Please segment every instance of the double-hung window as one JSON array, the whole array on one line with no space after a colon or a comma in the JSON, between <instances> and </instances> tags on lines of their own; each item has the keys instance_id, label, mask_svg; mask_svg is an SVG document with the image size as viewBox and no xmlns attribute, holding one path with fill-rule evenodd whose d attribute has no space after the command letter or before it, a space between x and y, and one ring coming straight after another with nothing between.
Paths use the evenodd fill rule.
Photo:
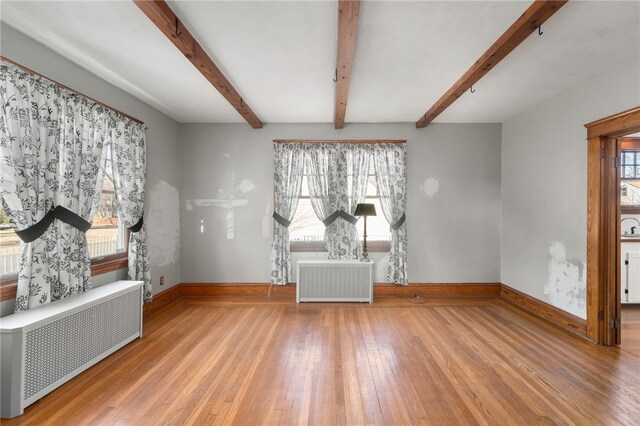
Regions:
<instances>
[{"instance_id":1,"label":"double-hung window","mask_svg":"<svg viewBox=\"0 0 640 426\"><path fill-rule=\"evenodd\" d=\"M319 252L326 251L324 240L325 227L321 220L317 217L312 207L307 178L307 170L305 170L302 183L301 194L295 215L289 228L292 252ZM384 252L389 251L391 233L389 224L384 217L380 203L380 196L378 192L374 166L371 159L369 171L365 203L371 203L375 205L377 215L367 217L367 243L369 252ZM359 218L356 226L360 239L363 239L364 227L364 218Z\"/></svg>"},{"instance_id":2,"label":"double-hung window","mask_svg":"<svg viewBox=\"0 0 640 426\"><path fill-rule=\"evenodd\" d=\"M107 154L104 177L104 182L97 210L90 229L86 232L89 251L94 274L106 272L124 267L127 259L127 250L128 232L119 219L116 197L114 189L113 173L110 149ZM19 270L20 248L20 240L11 225L9 220L0 204L0 274L3 284L16 281Z\"/></svg>"}]
</instances>

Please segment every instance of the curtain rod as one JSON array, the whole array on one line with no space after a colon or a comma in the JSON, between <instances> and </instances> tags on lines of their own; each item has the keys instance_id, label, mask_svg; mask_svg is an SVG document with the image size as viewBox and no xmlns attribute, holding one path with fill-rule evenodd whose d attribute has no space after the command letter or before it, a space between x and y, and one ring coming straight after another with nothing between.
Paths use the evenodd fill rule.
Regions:
<instances>
[{"instance_id":1,"label":"curtain rod","mask_svg":"<svg viewBox=\"0 0 640 426\"><path fill-rule=\"evenodd\" d=\"M48 80L69 91L75 93L104 107L130 120L140 124L144 124L144 122L123 112L116 109L95 99L69 87L54 80L29 68L15 62L5 57L0 55L0 60L4 61L11 64L24 70L30 74L38 76Z\"/></svg>"},{"instance_id":2,"label":"curtain rod","mask_svg":"<svg viewBox=\"0 0 640 426\"><path fill-rule=\"evenodd\" d=\"M406 140L301 140L295 139L293 140L275 139L272 141L275 143L337 143L360 144L383 144L381 143L390 144L401 144L406 143Z\"/></svg>"}]
</instances>

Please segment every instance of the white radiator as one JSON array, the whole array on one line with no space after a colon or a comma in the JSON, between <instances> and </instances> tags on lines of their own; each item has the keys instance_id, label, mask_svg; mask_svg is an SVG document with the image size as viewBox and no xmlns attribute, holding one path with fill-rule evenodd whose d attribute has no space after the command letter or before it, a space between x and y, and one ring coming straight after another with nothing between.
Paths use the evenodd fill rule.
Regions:
<instances>
[{"instance_id":1,"label":"white radiator","mask_svg":"<svg viewBox=\"0 0 640 426\"><path fill-rule=\"evenodd\" d=\"M64 383L133 340L142 336L142 304L143 298L142 281L118 281L95 289L0 319L0 372L1 376L0 415L4 418L11 418L22 414L25 408Z\"/></svg>"},{"instance_id":2,"label":"white radiator","mask_svg":"<svg viewBox=\"0 0 640 426\"><path fill-rule=\"evenodd\" d=\"M372 283L373 263L354 260L305 260L297 262L297 287L296 296L297 302L373 302L373 287Z\"/></svg>"}]
</instances>

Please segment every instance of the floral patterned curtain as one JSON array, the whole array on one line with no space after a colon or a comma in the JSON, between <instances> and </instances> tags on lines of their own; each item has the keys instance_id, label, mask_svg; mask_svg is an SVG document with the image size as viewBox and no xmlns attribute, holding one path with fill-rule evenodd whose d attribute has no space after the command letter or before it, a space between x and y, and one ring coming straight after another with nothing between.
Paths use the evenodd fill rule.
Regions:
<instances>
[{"instance_id":1,"label":"floral patterned curtain","mask_svg":"<svg viewBox=\"0 0 640 426\"><path fill-rule=\"evenodd\" d=\"M331 215L338 210L338 180L334 178L338 172L338 160L341 154L336 144L315 144L304 144L307 178L310 200L316 215L325 225L324 239L331 259L339 255L339 249L334 242L338 242L339 229L336 222L339 216L330 219Z\"/></svg>"},{"instance_id":2,"label":"floral patterned curtain","mask_svg":"<svg viewBox=\"0 0 640 426\"><path fill-rule=\"evenodd\" d=\"M0 65L0 100L3 104L0 119L0 154L2 165L0 172L0 190L3 206L18 233L27 241L22 243L15 310L20 311L91 289L86 234L52 213L62 209L83 227L89 224L95 212L101 189L106 147L105 134L109 113L103 108L41 77L32 75L4 61ZM34 226L40 230L33 235Z\"/></svg>"},{"instance_id":3,"label":"floral patterned curtain","mask_svg":"<svg viewBox=\"0 0 640 426\"><path fill-rule=\"evenodd\" d=\"M324 237L330 259L359 259L362 249L356 227L357 219L353 215L357 204L364 202L370 161L371 149L368 145L342 144L331 143L327 144L304 144L307 155L307 165L309 192L314 211L318 217L326 225Z\"/></svg>"},{"instance_id":4,"label":"floral patterned curtain","mask_svg":"<svg viewBox=\"0 0 640 426\"><path fill-rule=\"evenodd\" d=\"M387 278L389 282L406 285L408 284L407 252L407 235L405 211L406 207L406 150L404 144L374 144L374 163L377 185L380 196L382 209L386 219L390 224L392 235Z\"/></svg>"},{"instance_id":5,"label":"floral patterned curtain","mask_svg":"<svg viewBox=\"0 0 640 426\"><path fill-rule=\"evenodd\" d=\"M302 144L292 143L274 143L274 182L275 190L274 211L275 227L271 255L271 284L285 285L290 281L291 273L291 264L289 244L289 232L288 228L295 214L297 207L302 184L304 168L304 150Z\"/></svg>"},{"instance_id":6,"label":"floral patterned curtain","mask_svg":"<svg viewBox=\"0 0 640 426\"><path fill-rule=\"evenodd\" d=\"M152 301L151 275L148 258L146 233L143 221L146 178L146 135L144 125L128 120L119 119L112 127L111 133L114 186L118 207L119 216L124 226L130 229L128 260L128 280L144 281L144 299L146 303Z\"/></svg>"},{"instance_id":7,"label":"floral patterned curtain","mask_svg":"<svg viewBox=\"0 0 640 426\"><path fill-rule=\"evenodd\" d=\"M353 217L356 209L357 205L365 201L368 180L370 161L372 153L371 144L344 144L345 155L344 155L346 170L347 185L344 186L340 185L345 192L340 198L339 207ZM346 220L343 216L343 223L346 221L341 242L347 254L346 258L355 259L359 259L362 254L362 245L356 227L356 222ZM349 241L347 242L344 236L349 236Z\"/></svg>"},{"instance_id":8,"label":"floral patterned curtain","mask_svg":"<svg viewBox=\"0 0 640 426\"><path fill-rule=\"evenodd\" d=\"M63 95L64 112L60 121L61 128L59 174L59 180L56 201L56 206L63 206L90 224L98 207L104 179L104 171L108 141L108 128L112 113L96 103L76 94L64 90ZM91 289L91 275L89 250L85 232L61 220L54 220L52 227L56 229L57 247L56 253L59 264L57 281L52 282L52 300L56 300Z\"/></svg>"}]
</instances>

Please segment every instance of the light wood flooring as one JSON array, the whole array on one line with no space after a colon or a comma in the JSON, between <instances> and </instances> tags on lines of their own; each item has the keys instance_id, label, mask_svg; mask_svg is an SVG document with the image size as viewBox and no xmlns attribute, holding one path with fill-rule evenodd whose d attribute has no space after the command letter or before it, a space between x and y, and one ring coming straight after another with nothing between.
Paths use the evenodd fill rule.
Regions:
<instances>
[{"instance_id":1,"label":"light wood flooring","mask_svg":"<svg viewBox=\"0 0 640 426\"><path fill-rule=\"evenodd\" d=\"M474 424L524 425L529 424L640 424L640 358L620 349L597 346L536 319L499 299L428 299L422 305L394 296L379 297L374 304L295 304L290 297L235 296L212 299L183 299L145 320L145 338L133 342L28 408L23 416L2 424L69 424L142 425L165 424L315 424L319 425Z\"/></svg>"},{"instance_id":2,"label":"light wood flooring","mask_svg":"<svg viewBox=\"0 0 640 426\"><path fill-rule=\"evenodd\" d=\"M639 357L640 357L640 305L635 305L632 307L623 307L622 312L622 329L621 336L622 340L621 349Z\"/></svg>"}]
</instances>

